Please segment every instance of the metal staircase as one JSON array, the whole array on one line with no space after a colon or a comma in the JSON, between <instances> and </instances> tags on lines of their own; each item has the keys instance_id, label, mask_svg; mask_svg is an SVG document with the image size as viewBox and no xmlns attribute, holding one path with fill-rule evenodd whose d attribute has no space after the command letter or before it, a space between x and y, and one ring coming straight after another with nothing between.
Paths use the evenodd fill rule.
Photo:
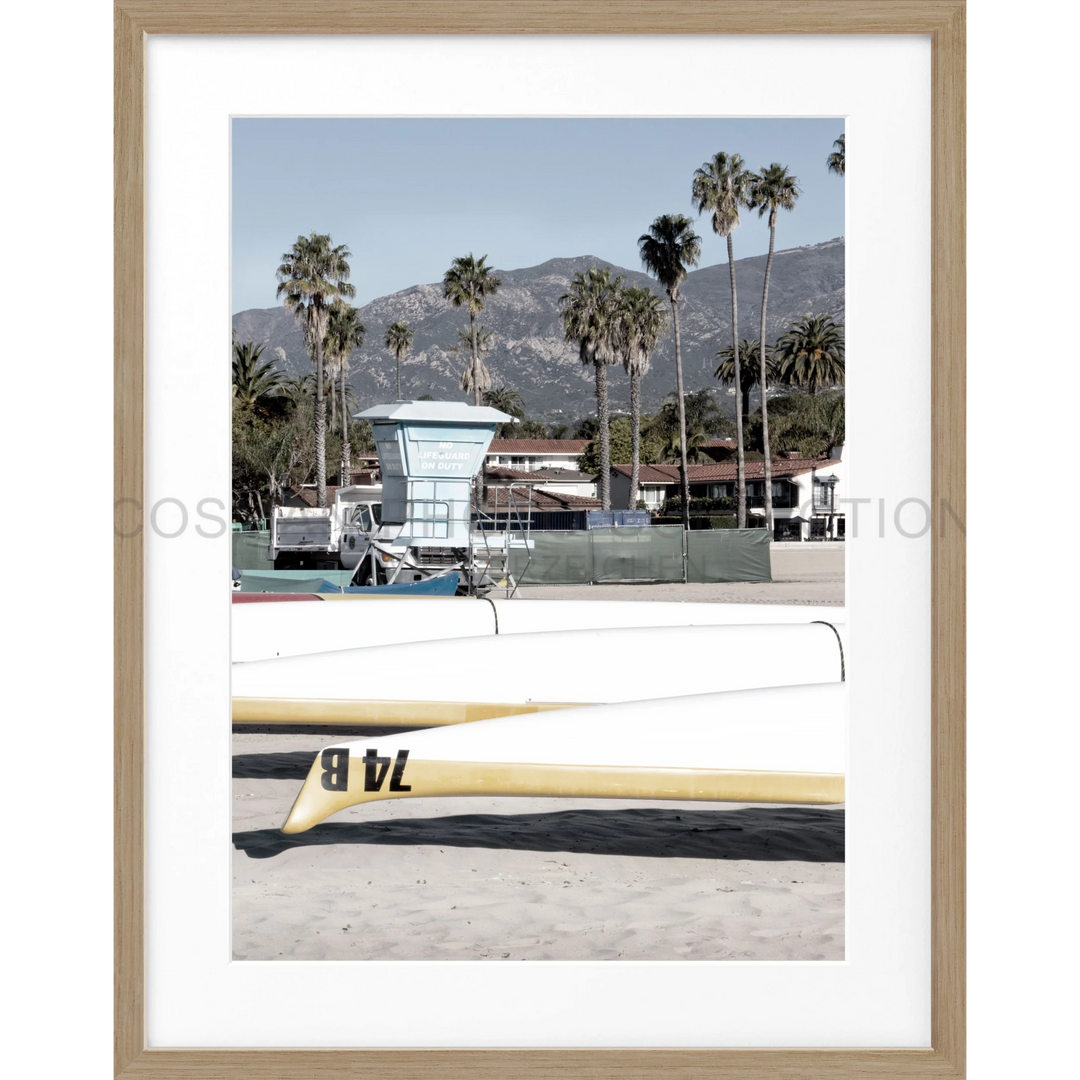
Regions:
<instances>
[{"instance_id":1,"label":"metal staircase","mask_svg":"<svg viewBox=\"0 0 1080 1080\"><path fill-rule=\"evenodd\" d=\"M504 589L506 598L510 598L516 593L519 579L524 576L532 557L530 540L531 526L531 499L527 484L489 485L495 496L494 513L489 513L478 497L478 487L473 488L473 510L476 528L470 530L470 562L474 567L481 552L487 568L484 576L492 589ZM525 543L526 561L517 580L511 572L511 545L515 530ZM499 493L502 489L507 492L506 518L500 529L499 512ZM517 495L514 490L515 486L525 486L527 495L526 512L523 519ZM470 593L476 592L470 579Z\"/></svg>"}]
</instances>

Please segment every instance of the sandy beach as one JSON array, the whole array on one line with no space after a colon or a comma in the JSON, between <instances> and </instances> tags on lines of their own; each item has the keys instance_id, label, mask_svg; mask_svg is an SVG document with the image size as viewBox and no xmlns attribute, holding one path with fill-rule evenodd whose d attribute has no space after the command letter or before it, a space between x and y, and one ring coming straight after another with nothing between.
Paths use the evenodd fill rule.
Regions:
<instances>
[{"instance_id":1,"label":"sandy beach","mask_svg":"<svg viewBox=\"0 0 1080 1080\"><path fill-rule=\"evenodd\" d=\"M287 837L279 831L316 751L334 739L325 735L271 733L233 735L233 957L238 960L599 960L839 960L844 958L844 808L523 798L404 799L352 807L306 833Z\"/></svg>"},{"instance_id":2,"label":"sandy beach","mask_svg":"<svg viewBox=\"0 0 1080 1080\"><path fill-rule=\"evenodd\" d=\"M280 830L317 750L331 742L364 734L331 729L321 733L233 732L233 957L238 960L842 960L844 956L844 808L533 798L399 799L352 807L306 833L286 837ZM774 544L772 583L608 585L521 587L519 599L608 599L840 605L844 604L844 544Z\"/></svg>"}]
</instances>

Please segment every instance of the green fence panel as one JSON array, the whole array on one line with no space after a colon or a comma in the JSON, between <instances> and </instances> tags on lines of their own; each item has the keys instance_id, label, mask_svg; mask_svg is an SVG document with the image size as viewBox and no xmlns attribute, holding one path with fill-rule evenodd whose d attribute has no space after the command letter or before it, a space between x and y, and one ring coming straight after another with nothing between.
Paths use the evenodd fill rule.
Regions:
<instances>
[{"instance_id":1,"label":"green fence panel","mask_svg":"<svg viewBox=\"0 0 1080 1080\"><path fill-rule=\"evenodd\" d=\"M622 581L682 581L681 529L677 527L650 527L620 527L561 532L547 531L532 533L529 539L532 555L531 563L522 548L511 549L511 572L520 585L581 584Z\"/></svg>"},{"instance_id":2,"label":"green fence panel","mask_svg":"<svg viewBox=\"0 0 1080 1080\"><path fill-rule=\"evenodd\" d=\"M592 546L592 569L594 582L638 581L682 581L682 528L668 526L648 527L623 527L592 529L588 533Z\"/></svg>"},{"instance_id":3,"label":"green fence panel","mask_svg":"<svg viewBox=\"0 0 1080 1080\"><path fill-rule=\"evenodd\" d=\"M693 530L688 533L688 581L697 583L710 582L771 582L770 542L767 529L725 530Z\"/></svg>"},{"instance_id":4,"label":"green fence panel","mask_svg":"<svg viewBox=\"0 0 1080 1080\"><path fill-rule=\"evenodd\" d=\"M558 532L548 531L532 533L529 538L532 557L530 562L527 552L520 548L511 548L510 572L519 583L537 585L590 583L592 579L592 550L589 540L590 532L582 531Z\"/></svg>"}]
</instances>

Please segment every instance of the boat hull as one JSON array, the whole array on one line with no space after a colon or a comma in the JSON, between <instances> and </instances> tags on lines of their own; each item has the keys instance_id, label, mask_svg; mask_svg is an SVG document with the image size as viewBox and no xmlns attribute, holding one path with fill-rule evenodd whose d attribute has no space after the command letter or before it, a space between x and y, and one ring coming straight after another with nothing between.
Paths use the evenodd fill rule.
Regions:
<instances>
[{"instance_id":1,"label":"boat hull","mask_svg":"<svg viewBox=\"0 0 1080 1080\"><path fill-rule=\"evenodd\" d=\"M510 797L517 796L826 804L841 803L845 797L846 707L842 683L702 695L579 709L571 714L498 718L451 729L407 732L397 735L331 744L317 755L282 831L300 833L342 809L373 801L398 798L474 796Z\"/></svg>"},{"instance_id":2,"label":"boat hull","mask_svg":"<svg viewBox=\"0 0 1080 1080\"><path fill-rule=\"evenodd\" d=\"M233 665L232 720L242 724L393 725L418 728L463 723L480 718L566 707L666 697L677 681L680 696L790 685L841 682L844 672L840 631L825 623L804 624L633 628L502 635L329 652Z\"/></svg>"},{"instance_id":3,"label":"boat hull","mask_svg":"<svg viewBox=\"0 0 1080 1080\"><path fill-rule=\"evenodd\" d=\"M844 608L792 605L703 603L659 601L596 601L441 598L412 595L406 604L368 590L365 594L234 594L232 616L232 661L243 662L348 649L477 636L640 627L672 627L825 621L839 625L847 621ZM302 607L261 602L255 611L247 605L257 600L294 600L302 597L313 599L366 599L376 604L316 603Z\"/></svg>"}]
</instances>

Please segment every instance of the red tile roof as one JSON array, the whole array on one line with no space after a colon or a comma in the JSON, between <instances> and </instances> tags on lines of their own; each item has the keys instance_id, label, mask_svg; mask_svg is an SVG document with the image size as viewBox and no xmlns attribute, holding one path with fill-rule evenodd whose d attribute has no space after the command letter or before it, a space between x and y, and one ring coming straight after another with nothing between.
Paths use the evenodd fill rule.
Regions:
<instances>
[{"instance_id":1,"label":"red tile roof","mask_svg":"<svg viewBox=\"0 0 1080 1080\"><path fill-rule=\"evenodd\" d=\"M774 479L785 478L805 474L824 467L839 464L839 461L810 458L786 458L772 460L771 474ZM732 461L702 465L688 465L688 478L691 483L730 481L736 479L737 462ZM679 468L675 465L640 465L639 482L655 484L659 483L672 484L679 482ZM763 479L764 474L764 461L746 461L745 466L747 480ZM613 471L629 477L631 469L630 465L612 465Z\"/></svg>"},{"instance_id":2,"label":"red tile roof","mask_svg":"<svg viewBox=\"0 0 1080 1080\"><path fill-rule=\"evenodd\" d=\"M492 441L488 453L520 455L531 454L581 454L589 444L590 440L580 439L497 439Z\"/></svg>"},{"instance_id":3,"label":"red tile roof","mask_svg":"<svg viewBox=\"0 0 1080 1080\"><path fill-rule=\"evenodd\" d=\"M568 509L602 509L602 502L598 499L538 489L516 490L511 502L506 489L489 488L487 508L489 512L497 509L501 512L517 509L523 512L530 508L539 511L546 511Z\"/></svg>"},{"instance_id":4,"label":"red tile roof","mask_svg":"<svg viewBox=\"0 0 1080 1080\"><path fill-rule=\"evenodd\" d=\"M582 473L575 470L548 469L534 470L526 470L516 469L505 466L487 466L484 475L493 480L518 480L538 483L561 482L585 483L594 481L597 474L593 473Z\"/></svg>"}]
</instances>

